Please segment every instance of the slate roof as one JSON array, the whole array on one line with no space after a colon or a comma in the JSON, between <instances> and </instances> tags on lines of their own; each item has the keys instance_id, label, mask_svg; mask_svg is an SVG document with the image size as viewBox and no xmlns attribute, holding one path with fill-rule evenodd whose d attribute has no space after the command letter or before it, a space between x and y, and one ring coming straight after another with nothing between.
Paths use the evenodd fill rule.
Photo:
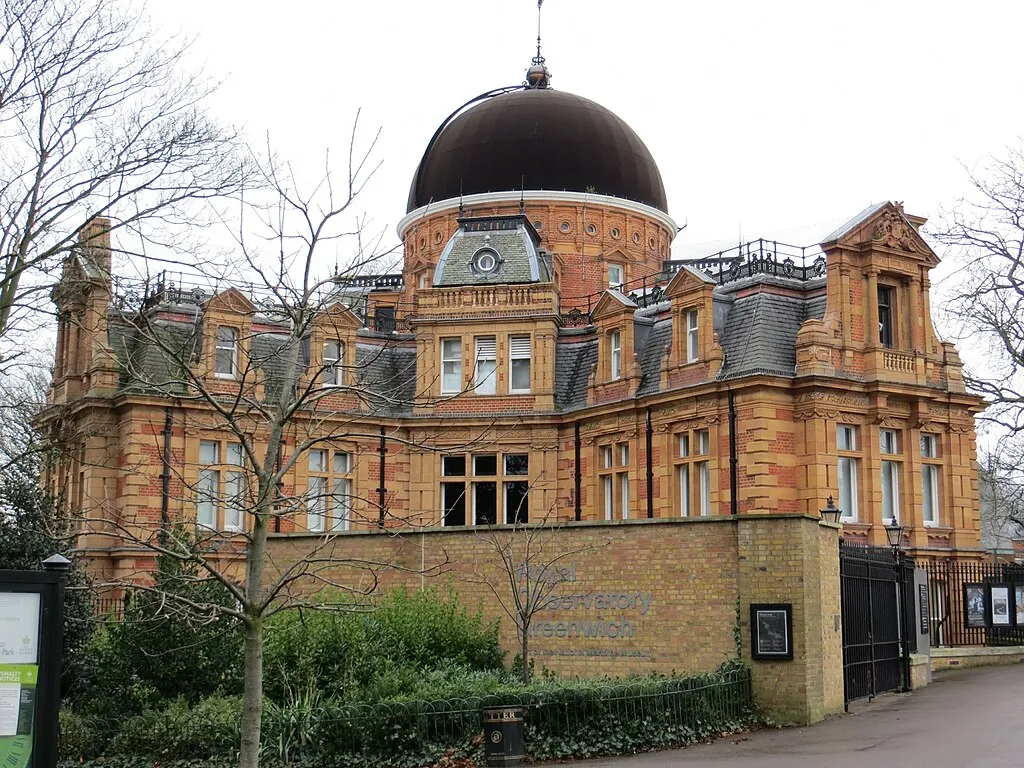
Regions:
<instances>
[{"instance_id":1,"label":"slate roof","mask_svg":"<svg viewBox=\"0 0 1024 768\"><path fill-rule=\"evenodd\" d=\"M718 378L727 379L745 375L768 374L792 377L795 373L796 360L795 343L800 324L813 315L810 310L824 312L824 297L812 303L805 298L769 293L754 293L734 300L728 313L724 329L719 340L726 357Z\"/></svg>"},{"instance_id":2,"label":"slate roof","mask_svg":"<svg viewBox=\"0 0 1024 768\"><path fill-rule=\"evenodd\" d=\"M504 226L514 228L496 229L472 229L482 224L473 220L460 221L460 227L449 241L440 257L434 274L433 285L439 287L464 285L515 284L534 282L546 282L550 280L546 263L541 258L536 244L523 217L509 217L500 222ZM490 248L498 254L498 268L492 272L480 273L472 268L473 256L483 248Z\"/></svg>"},{"instance_id":3,"label":"slate roof","mask_svg":"<svg viewBox=\"0 0 1024 768\"><path fill-rule=\"evenodd\" d=\"M591 371L598 361L598 340L596 336L583 342L577 341L557 344L554 383L556 408L560 410L570 410L584 406L587 398L587 388Z\"/></svg>"},{"instance_id":4,"label":"slate roof","mask_svg":"<svg viewBox=\"0 0 1024 768\"><path fill-rule=\"evenodd\" d=\"M411 415L413 400L416 394L416 351L414 347L357 343L356 350L356 383L364 387L362 393L373 413L390 416Z\"/></svg>"},{"instance_id":5,"label":"slate roof","mask_svg":"<svg viewBox=\"0 0 1024 768\"><path fill-rule=\"evenodd\" d=\"M637 394L641 396L659 391L661 368L665 348L671 344L673 324L670 317L656 322L648 334L643 349L638 351L640 361L642 376Z\"/></svg>"}]
</instances>

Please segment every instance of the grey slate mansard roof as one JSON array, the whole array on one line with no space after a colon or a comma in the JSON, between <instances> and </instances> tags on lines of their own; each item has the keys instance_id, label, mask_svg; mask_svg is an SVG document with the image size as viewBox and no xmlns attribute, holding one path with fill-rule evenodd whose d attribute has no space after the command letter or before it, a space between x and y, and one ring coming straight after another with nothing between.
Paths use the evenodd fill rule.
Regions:
<instances>
[{"instance_id":1,"label":"grey slate mansard roof","mask_svg":"<svg viewBox=\"0 0 1024 768\"><path fill-rule=\"evenodd\" d=\"M484 217L477 219L460 220L458 229L447 244L440 257L434 274L433 285L437 287L476 285L514 284L551 281L549 271L537 248L536 236L529 227L524 216L507 217ZM475 254L483 248L493 249L498 255L498 268L488 273L477 272L471 266Z\"/></svg>"},{"instance_id":2,"label":"grey slate mansard roof","mask_svg":"<svg viewBox=\"0 0 1024 768\"><path fill-rule=\"evenodd\" d=\"M824 279L803 283L761 275L714 289L714 327L726 357L718 379L764 374L791 377L795 375L795 339L801 323L810 318L822 319L825 311ZM122 364L121 391L185 394L185 379L178 361L194 359L203 341L200 337L201 319L195 306L162 307L173 313L173 318L156 319L143 331L115 312L111 317L108 340ZM400 335L384 336L370 333L359 337L356 347L356 368L350 380L358 387L370 411L385 416L411 415L416 391L416 349L406 343L412 338ZM594 328L562 328L556 344L554 380L555 410L568 411L585 407L590 374L599 361L599 341ZM642 371L637 396L658 393L665 350L672 344L673 324L668 302L635 311L635 350ZM253 360L265 377L267 399L277 397L282 364L288 341L287 335L264 332L252 336ZM744 294L744 290L766 283L789 289L783 294L766 291Z\"/></svg>"},{"instance_id":3,"label":"grey slate mansard roof","mask_svg":"<svg viewBox=\"0 0 1024 768\"><path fill-rule=\"evenodd\" d=\"M142 325L138 314L130 317L114 313L109 319L108 340L121 366L120 391L184 396L188 390L183 363L194 361L202 344L200 318L196 307L191 305L161 306L174 312L175 319L158 318L154 312L148 325ZM411 413L415 387L415 349L392 344L357 344L354 382L374 412L384 415ZM258 332L252 335L252 362L263 373L266 399L271 402L279 395L289 338L285 333Z\"/></svg>"}]
</instances>

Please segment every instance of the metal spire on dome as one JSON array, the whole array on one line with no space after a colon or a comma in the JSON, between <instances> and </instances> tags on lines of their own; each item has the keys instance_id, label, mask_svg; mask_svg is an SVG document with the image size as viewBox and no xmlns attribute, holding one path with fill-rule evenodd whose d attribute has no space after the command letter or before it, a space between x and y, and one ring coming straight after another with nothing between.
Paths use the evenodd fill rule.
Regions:
<instances>
[{"instance_id":1,"label":"metal spire on dome","mask_svg":"<svg viewBox=\"0 0 1024 768\"><path fill-rule=\"evenodd\" d=\"M536 55L532 60L532 64L527 71L526 76L526 88L547 88L549 85L551 74L546 65L545 60L541 52L541 12L543 0L538 0L537 5L538 9L537 40Z\"/></svg>"}]
</instances>

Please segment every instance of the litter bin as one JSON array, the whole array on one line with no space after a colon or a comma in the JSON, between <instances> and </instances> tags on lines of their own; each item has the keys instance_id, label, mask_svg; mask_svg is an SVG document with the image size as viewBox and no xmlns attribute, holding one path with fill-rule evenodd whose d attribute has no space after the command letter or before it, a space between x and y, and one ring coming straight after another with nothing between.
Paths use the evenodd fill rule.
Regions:
<instances>
[{"instance_id":1,"label":"litter bin","mask_svg":"<svg viewBox=\"0 0 1024 768\"><path fill-rule=\"evenodd\" d=\"M483 718L486 762L487 766L520 766L523 761L523 709L516 707L503 707L499 708L488 708L483 711Z\"/></svg>"}]
</instances>

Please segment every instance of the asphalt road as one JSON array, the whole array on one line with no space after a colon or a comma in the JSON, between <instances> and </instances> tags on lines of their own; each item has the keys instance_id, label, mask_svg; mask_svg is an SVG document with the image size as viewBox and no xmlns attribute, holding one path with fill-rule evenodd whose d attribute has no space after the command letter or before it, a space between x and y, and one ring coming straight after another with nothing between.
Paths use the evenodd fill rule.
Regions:
<instances>
[{"instance_id":1,"label":"asphalt road","mask_svg":"<svg viewBox=\"0 0 1024 768\"><path fill-rule=\"evenodd\" d=\"M1024 665L950 671L937 675L932 685L910 694L891 694L851 706L851 714L834 717L810 727L767 730L733 736L683 749L641 755L568 763L579 768L734 768L788 768L792 766L822 766L830 768L996 768L1024 766Z\"/></svg>"}]
</instances>

